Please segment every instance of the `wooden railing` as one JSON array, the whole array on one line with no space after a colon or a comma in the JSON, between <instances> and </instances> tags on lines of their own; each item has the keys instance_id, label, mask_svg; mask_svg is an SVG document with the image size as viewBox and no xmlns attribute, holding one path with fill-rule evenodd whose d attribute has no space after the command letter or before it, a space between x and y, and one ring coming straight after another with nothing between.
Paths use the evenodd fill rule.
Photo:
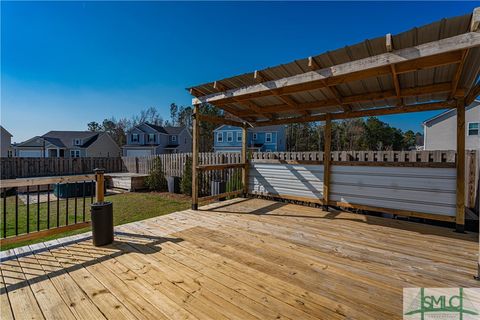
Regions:
<instances>
[{"instance_id":1,"label":"wooden railing","mask_svg":"<svg viewBox=\"0 0 480 320\"><path fill-rule=\"evenodd\" d=\"M230 197L236 196L245 193L244 184L242 178L242 171L245 167L247 163L233 163L229 164L210 164L197 166L198 174L199 201L205 201Z\"/></svg>"},{"instance_id":2,"label":"wooden railing","mask_svg":"<svg viewBox=\"0 0 480 320\"><path fill-rule=\"evenodd\" d=\"M182 153L180 154L166 154L144 157L98 158L59 158L0 158L2 179L9 179L42 176L55 176L91 173L95 167L105 168L107 173L112 172L149 173L155 159L160 158L162 165L162 169L165 175L183 177L186 160L192 157L191 153ZM332 161L385 162L416 162L429 163L444 162L455 163L456 151L440 151L331 151ZM478 212L478 180L480 164L480 156L477 151L467 151L466 158L466 206ZM274 159L285 160L318 161L323 160L323 152L260 152L248 154L250 159ZM241 163L241 153L199 153L199 165ZM214 174L204 171L200 174L207 176L203 178L204 184L200 186L199 194L209 194L210 190L208 175L214 176Z\"/></svg>"},{"instance_id":3,"label":"wooden railing","mask_svg":"<svg viewBox=\"0 0 480 320\"><path fill-rule=\"evenodd\" d=\"M80 175L19 179L0 180L2 206L1 215L1 235L0 246L39 238L90 226L90 205L94 200L96 185L95 180L99 178L92 174Z\"/></svg>"}]
</instances>

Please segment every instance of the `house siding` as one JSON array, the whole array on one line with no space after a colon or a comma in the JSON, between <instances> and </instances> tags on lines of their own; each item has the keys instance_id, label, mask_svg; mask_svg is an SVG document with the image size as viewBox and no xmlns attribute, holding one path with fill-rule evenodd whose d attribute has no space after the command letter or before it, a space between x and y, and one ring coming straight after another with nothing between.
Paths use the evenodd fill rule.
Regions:
<instances>
[{"instance_id":1,"label":"house siding","mask_svg":"<svg viewBox=\"0 0 480 320\"><path fill-rule=\"evenodd\" d=\"M175 127L173 133L176 130L180 131L179 134L167 134L168 128L164 131L160 132L146 124L140 124L127 133L127 145L123 147L123 155L126 156L129 150L152 150L153 154L160 154L176 152L190 152L191 148L192 138L187 129L181 131ZM139 142L132 142L132 134L139 134ZM174 149L165 149L166 145L179 144L178 148ZM152 142L147 140L148 134L155 134L155 141ZM177 141L173 141L173 136L177 136Z\"/></svg>"},{"instance_id":2,"label":"house siding","mask_svg":"<svg viewBox=\"0 0 480 320\"><path fill-rule=\"evenodd\" d=\"M441 116L438 118L424 124L424 150L456 150L456 133L457 119L456 110L452 110L452 112ZM480 135L468 135L468 124L471 122L480 122L480 103L476 102L476 105L468 108L465 113L465 145L467 150L480 149Z\"/></svg>"},{"instance_id":3,"label":"house siding","mask_svg":"<svg viewBox=\"0 0 480 320\"><path fill-rule=\"evenodd\" d=\"M2 127L0 127L1 132L0 143L0 157L8 157L8 151L11 150L11 135L7 130Z\"/></svg>"},{"instance_id":4,"label":"house siding","mask_svg":"<svg viewBox=\"0 0 480 320\"><path fill-rule=\"evenodd\" d=\"M177 138L177 142L179 145L177 149L178 152L181 153L191 152L192 150L192 143L191 145L192 138L188 130L186 129L179 134Z\"/></svg>"},{"instance_id":5,"label":"house siding","mask_svg":"<svg viewBox=\"0 0 480 320\"><path fill-rule=\"evenodd\" d=\"M106 134L101 134L94 143L88 147L84 151L85 156L92 157L116 157L121 155L121 150L118 146L113 139Z\"/></svg>"},{"instance_id":6,"label":"house siding","mask_svg":"<svg viewBox=\"0 0 480 320\"><path fill-rule=\"evenodd\" d=\"M249 129L247 135L247 144L248 148L255 148L255 145L262 145L258 147L260 151L273 151L271 152L280 151L285 151L286 147L285 138L285 126L276 126L272 127ZM238 136L242 136L242 130L238 127L224 125L214 130L214 148L215 152L240 152L242 143L236 139ZM271 142L267 142L266 139L267 133L271 133ZM224 138L222 142L218 142L218 135L220 135ZM226 140L231 132L232 141ZM256 134L256 139L254 139L254 134Z\"/></svg>"}]
</instances>

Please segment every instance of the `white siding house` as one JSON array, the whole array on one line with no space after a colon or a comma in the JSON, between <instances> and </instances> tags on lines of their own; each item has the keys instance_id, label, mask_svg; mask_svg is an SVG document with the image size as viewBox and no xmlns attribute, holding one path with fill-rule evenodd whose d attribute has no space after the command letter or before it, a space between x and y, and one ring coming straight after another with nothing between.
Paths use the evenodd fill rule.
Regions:
<instances>
[{"instance_id":1,"label":"white siding house","mask_svg":"<svg viewBox=\"0 0 480 320\"><path fill-rule=\"evenodd\" d=\"M424 150L456 150L456 122L457 120L456 109L451 109L440 114L423 122L424 132ZM475 101L466 108L465 117L465 132L466 150L476 150L480 149L480 101Z\"/></svg>"}]
</instances>

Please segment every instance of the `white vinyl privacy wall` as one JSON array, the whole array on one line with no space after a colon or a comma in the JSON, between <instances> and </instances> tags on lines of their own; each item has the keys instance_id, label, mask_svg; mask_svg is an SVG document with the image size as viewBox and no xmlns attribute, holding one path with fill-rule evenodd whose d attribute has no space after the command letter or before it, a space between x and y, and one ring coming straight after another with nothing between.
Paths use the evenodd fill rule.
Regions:
<instances>
[{"instance_id":1,"label":"white vinyl privacy wall","mask_svg":"<svg viewBox=\"0 0 480 320\"><path fill-rule=\"evenodd\" d=\"M323 165L307 165L264 163L252 163L250 167L249 176L249 192L255 194L275 196L287 196L300 197L312 199L323 199Z\"/></svg>"},{"instance_id":2,"label":"white vinyl privacy wall","mask_svg":"<svg viewBox=\"0 0 480 320\"><path fill-rule=\"evenodd\" d=\"M454 217L456 213L456 168L444 168L388 166L332 165L330 176L330 201L340 203L425 213ZM314 201L323 198L323 165L311 164L256 163L252 162L250 167L249 184L249 192L263 195L310 198Z\"/></svg>"}]
</instances>

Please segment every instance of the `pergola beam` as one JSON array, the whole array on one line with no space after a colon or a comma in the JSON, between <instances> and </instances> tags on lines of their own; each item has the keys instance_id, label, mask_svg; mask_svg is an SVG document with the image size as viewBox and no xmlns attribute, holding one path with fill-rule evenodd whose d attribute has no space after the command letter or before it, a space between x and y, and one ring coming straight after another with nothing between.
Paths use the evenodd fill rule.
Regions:
<instances>
[{"instance_id":1,"label":"pergola beam","mask_svg":"<svg viewBox=\"0 0 480 320\"><path fill-rule=\"evenodd\" d=\"M262 107L258 106L255 102L251 101L247 101L239 103L246 107L252 112L257 115L259 115L271 119L274 117L273 114L267 112L267 113L262 111Z\"/></svg>"},{"instance_id":2,"label":"pergola beam","mask_svg":"<svg viewBox=\"0 0 480 320\"><path fill-rule=\"evenodd\" d=\"M219 124L225 124L233 126L242 127L244 124L241 122L236 121L222 117L208 115L204 115L199 113L196 116L197 119L203 121Z\"/></svg>"},{"instance_id":3,"label":"pergola beam","mask_svg":"<svg viewBox=\"0 0 480 320\"><path fill-rule=\"evenodd\" d=\"M278 96L278 98L294 109L293 111L297 112L304 115L309 115L309 114L306 110L299 108L299 103L289 96L284 95L282 96Z\"/></svg>"},{"instance_id":4,"label":"pergola beam","mask_svg":"<svg viewBox=\"0 0 480 320\"><path fill-rule=\"evenodd\" d=\"M339 113L331 113L331 119L336 120L363 117L374 116L389 115L405 113L419 112L436 110L454 108L454 103L450 101L449 102L443 101L445 102L438 102L409 105L405 105L398 107L390 107L355 111ZM325 121L327 115L323 114L318 115L314 115L306 117L295 117L278 119L271 121L263 121L252 123L255 127L262 126L284 124L310 122Z\"/></svg>"},{"instance_id":5,"label":"pergola beam","mask_svg":"<svg viewBox=\"0 0 480 320\"><path fill-rule=\"evenodd\" d=\"M326 86L325 84L325 89L327 89L337 102L340 107L345 111L351 111L352 107L348 104L343 104L342 100L342 96L339 92L337 88L334 86ZM312 71L316 70L321 69L320 65L315 61L313 57L310 56L308 59L308 66Z\"/></svg>"},{"instance_id":6,"label":"pergola beam","mask_svg":"<svg viewBox=\"0 0 480 320\"><path fill-rule=\"evenodd\" d=\"M466 97L465 99L465 103L466 105L470 105L476 98L476 97L480 95L480 83L477 83L470 91Z\"/></svg>"},{"instance_id":7,"label":"pergola beam","mask_svg":"<svg viewBox=\"0 0 480 320\"><path fill-rule=\"evenodd\" d=\"M293 111L289 105L285 104L260 107L259 111L263 113L282 112L286 112L301 110L308 110L317 109L325 107L333 107L338 105L338 101L334 99L323 100L323 101L308 103L298 103ZM424 94L429 94L447 92L451 92L451 82L441 83L432 85L403 89L398 96L402 98L405 97L414 96ZM383 100L391 98L396 98L397 94L395 90L390 90L386 91L382 91L365 94L343 97L341 102L347 104L363 102ZM251 113L239 112L240 117L249 115ZM457 94L459 95L463 94L463 90L457 90Z\"/></svg>"},{"instance_id":8,"label":"pergola beam","mask_svg":"<svg viewBox=\"0 0 480 320\"><path fill-rule=\"evenodd\" d=\"M452 83L452 91L450 97L451 98L455 97L456 96L456 92L464 67L467 55L468 55L469 49L465 49L462 53L462 58L457 67Z\"/></svg>"},{"instance_id":9,"label":"pergola beam","mask_svg":"<svg viewBox=\"0 0 480 320\"><path fill-rule=\"evenodd\" d=\"M224 91L228 90L228 88L223 84L219 81L215 81L213 86L214 88L215 89L221 92Z\"/></svg>"},{"instance_id":10,"label":"pergola beam","mask_svg":"<svg viewBox=\"0 0 480 320\"><path fill-rule=\"evenodd\" d=\"M232 89L225 92L209 95L193 99L192 104L204 103L224 104L234 100L245 99L249 99L266 96L287 94L302 91L306 91L320 88L318 87L333 85L391 73L390 64L398 64L397 68L397 72L405 72L414 71L425 67L425 65L415 65L415 60L432 56L439 55L436 60L443 54L449 53L453 51L463 50L480 45L480 33L472 32L463 34L427 43L349 62L342 64L285 78L264 82L259 84L246 87ZM429 67L439 62L431 61ZM413 62L412 66L406 65Z\"/></svg>"}]
</instances>

